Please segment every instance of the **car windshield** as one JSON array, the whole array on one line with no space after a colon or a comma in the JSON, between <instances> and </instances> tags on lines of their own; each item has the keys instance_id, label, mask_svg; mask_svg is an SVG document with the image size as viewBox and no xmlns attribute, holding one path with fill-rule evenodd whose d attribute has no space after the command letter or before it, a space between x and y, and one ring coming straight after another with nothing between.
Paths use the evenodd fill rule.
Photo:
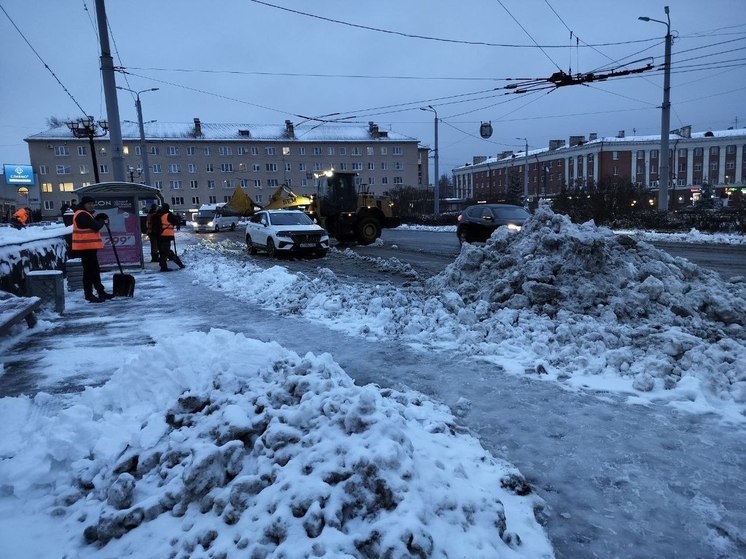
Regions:
<instances>
[{"instance_id":1,"label":"car windshield","mask_svg":"<svg viewBox=\"0 0 746 559\"><path fill-rule=\"evenodd\" d=\"M304 213L300 212L283 212L281 213L277 213L269 214L270 222L273 225L312 225L313 221Z\"/></svg>"},{"instance_id":2,"label":"car windshield","mask_svg":"<svg viewBox=\"0 0 746 559\"><path fill-rule=\"evenodd\" d=\"M524 220L529 217L529 213L525 209L515 206L517 207L507 207L491 208L493 214L496 219L505 219Z\"/></svg>"},{"instance_id":3,"label":"car windshield","mask_svg":"<svg viewBox=\"0 0 746 559\"><path fill-rule=\"evenodd\" d=\"M216 215L216 211L214 210L199 210L197 213L197 217L202 218L212 218Z\"/></svg>"}]
</instances>

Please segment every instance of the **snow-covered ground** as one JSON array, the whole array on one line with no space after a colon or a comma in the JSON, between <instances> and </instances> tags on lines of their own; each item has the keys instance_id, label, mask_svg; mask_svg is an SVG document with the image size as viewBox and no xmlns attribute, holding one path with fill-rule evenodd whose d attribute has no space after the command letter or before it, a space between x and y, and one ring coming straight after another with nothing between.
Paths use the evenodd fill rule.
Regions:
<instances>
[{"instance_id":1,"label":"snow-covered ground","mask_svg":"<svg viewBox=\"0 0 746 559\"><path fill-rule=\"evenodd\" d=\"M157 344L134 350L106 384L63 399L44 393L0 400L0 540L10 557L383 557L389 550L392 557L551 557L553 551L540 524L549 512L514 466L486 452L445 407L416 392L355 385L330 354L299 355L275 343L262 342L225 330L156 336ZM490 365L492 374L543 380L565 392L615 394L640 407L667 403L689 416L715 416L741 433L746 419L746 282L728 282L681 259L675 259L635 237L569 221L542 208L518 235L499 230L485 246L465 246L455 263L425 284L406 287L343 284L326 268L311 278L278 265L266 269L236 256L228 243L206 241L185 250L191 284L287 316L298 316L384 347L403 342L426 355L472 354ZM743 530L719 521L717 506L696 498L692 506L707 509L713 524L712 557L736 557L746 541ZM151 329L158 334L183 330L183 320L165 314ZM461 399L453 407L460 416L483 403ZM94 348L88 359L95 363L108 357ZM50 368L70 354L46 356ZM634 494L632 479L615 480ZM602 515L604 503L587 503ZM636 549L634 556L646 557L647 549ZM0 342L3 355L13 343Z\"/></svg>"}]
</instances>

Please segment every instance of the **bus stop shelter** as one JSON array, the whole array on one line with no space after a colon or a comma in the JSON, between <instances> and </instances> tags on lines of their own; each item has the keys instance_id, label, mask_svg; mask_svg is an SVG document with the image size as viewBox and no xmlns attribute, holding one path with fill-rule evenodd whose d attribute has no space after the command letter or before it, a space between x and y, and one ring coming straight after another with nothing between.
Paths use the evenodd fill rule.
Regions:
<instances>
[{"instance_id":1,"label":"bus stop shelter","mask_svg":"<svg viewBox=\"0 0 746 559\"><path fill-rule=\"evenodd\" d=\"M160 190L155 187L139 183L123 182L104 182L79 188L73 191L79 200L84 196L89 196L95 199L95 214L105 213L109 216L111 235L104 228L101 232L104 243L104 249L100 250L98 255L100 266L108 268L116 266L116 258L112 247L112 243L116 246L117 254L122 265L144 267L140 211L154 203L160 205L164 202Z\"/></svg>"}]
</instances>

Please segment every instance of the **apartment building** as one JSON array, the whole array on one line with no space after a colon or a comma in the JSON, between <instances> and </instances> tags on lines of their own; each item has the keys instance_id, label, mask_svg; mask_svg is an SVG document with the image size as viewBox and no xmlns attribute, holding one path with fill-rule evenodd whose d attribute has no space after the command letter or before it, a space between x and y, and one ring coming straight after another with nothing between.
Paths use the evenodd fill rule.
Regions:
<instances>
[{"instance_id":1,"label":"apartment building","mask_svg":"<svg viewBox=\"0 0 746 559\"><path fill-rule=\"evenodd\" d=\"M657 192L659 187L660 135L642 136L626 136L623 130L615 136L598 138L596 134L590 134L588 140L583 136L570 136L568 140L551 140L546 148L515 152L503 152L494 157L475 157L472 163L453 169L456 197L464 199L501 199L511 187L523 191L525 165L528 165L528 192L530 197L553 197L565 186L583 188L593 184L633 184ZM723 195L737 188L746 191L746 128L693 133L688 126L671 132L669 142L670 199L674 205L690 205L698 200L705 185L712 187L714 194Z\"/></svg>"},{"instance_id":2,"label":"apartment building","mask_svg":"<svg viewBox=\"0 0 746 559\"><path fill-rule=\"evenodd\" d=\"M241 188L259 205L266 203L279 185L287 185L299 194L311 195L317 191L318 182L313 173L331 169L357 172L357 184L379 195L398 186L428 187L428 150L416 139L391 131L382 130L373 121L366 126L309 124L295 127L289 120L283 125L263 125L204 123L196 117L192 124L171 124L149 123L145 125L145 142L141 141L137 123L121 123L127 182L144 182L142 152L146 149L151 185L160 189L165 200L178 212L187 213L206 203L216 203L229 201L236 188ZM62 125L25 138L29 148L30 160L39 184L42 214L46 217L58 216L63 205L76 201L75 189L95 183L89 138L76 138L66 125ZM93 139L100 182L113 181L109 139L108 135Z\"/></svg>"}]
</instances>

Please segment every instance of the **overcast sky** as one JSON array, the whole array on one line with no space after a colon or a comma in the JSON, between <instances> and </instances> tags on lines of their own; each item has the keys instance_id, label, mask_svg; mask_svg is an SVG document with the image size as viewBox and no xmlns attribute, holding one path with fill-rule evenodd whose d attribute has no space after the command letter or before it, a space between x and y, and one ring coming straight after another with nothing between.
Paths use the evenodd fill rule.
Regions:
<instances>
[{"instance_id":1,"label":"overcast sky","mask_svg":"<svg viewBox=\"0 0 746 559\"><path fill-rule=\"evenodd\" d=\"M531 148L545 147L550 139L567 139L569 135L659 134L663 76L661 70L602 82L515 94L503 88L517 78L541 80L560 70L571 74L637 68L649 63L663 67L665 24L638 21L638 15L665 21L664 3L650 0L474 0L466 2L439 0L379 0L375 2L272 0L266 3L253 0L108 0L107 7L114 64L126 68L128 75L117 73L117 84L137 91L157 87L160 91L141 94L144 119L167 123L189 123L196 116L204 122L275 124L333 113L365 126L370 121L433 145L433 113L419 110L431 104L438 113L441 174L480 155L492 155L508 149L520 150L526 137ZM0 163L27 163L29 159L24 137L45 130L48 117L76 118L85 114L107 118L99 67L99 50L94 0L0 0L1 76ZM691 124L696 131L746 126L746 11L742 0L670 0L674 36L671 128ZM119 91L120 118L136 121L133 95ZM479 138L480 122L491 121L494 131L489 141Z\"/></svg>"}]
</instances>

